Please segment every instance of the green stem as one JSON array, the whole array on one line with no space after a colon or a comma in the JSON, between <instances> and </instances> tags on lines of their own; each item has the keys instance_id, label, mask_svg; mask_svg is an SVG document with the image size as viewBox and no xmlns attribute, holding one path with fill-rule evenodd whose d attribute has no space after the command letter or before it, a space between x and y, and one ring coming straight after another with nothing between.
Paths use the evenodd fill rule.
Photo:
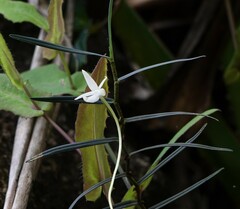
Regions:
<instances>
[{"instance_id":1,"label":"green stem","mask_svg":"<svg viewBox=\"0 0 240 209\"><path fill-rule=\"evenodd\" d=\"M112 42L112 32L111 28L112 22L112 16L113 4L113 0L110 0L109 2L108 17L108 28L109 44L109 52L110 62L113 61L114 61L113 45Z\"/></svg>"},{"instance_id":2,"label":"green stem","mask_svg":"<svg viewBox=\"0 0 240 209\"><path fill-rule=\"evenodd\" d=\"M111 106L108 103L102 96L101 98L100 98L102 102L107 108L109 112L113 118L115 122L117 129L119 140L118 152L117 156L116 163L113 173L111 182L109 187L108 196L108 200L110 209L113 209L112 200L112 195L113 187L115 180L116 175L118 170L118 168L120 164L122 149L122 137L121 128L117 117Z\"/></svg>"},{"instance_id":3,"label":"green stem","mask_svg":"<svg viewBox=\"0 0 240 209\"><path fill-rule=\"evenodd\" d=\"M113 0L109 0L108 21L108 26L109 46L109 61L112 73L114 85L114 106L118 116L118 118L112 108L102 96L101 100L105 105L115 121L117 128L119 139L118 155L117 156L116 163L109 189L108 198L109 205L110 209L113 209L112 201L111 200L111 196L114 182L117 171L120 165L121 154L123 145L122 144L122 131L124 128L124 119L119 103L119 85L117 72L115 63L114 58L113 44L112 37L112 27L111 29L112 23L112 22ZM126 177L125 181L129 182Z\"/></svg>"},{"instance_id":4,"label":"green stem","mask_svg":"<svg viewBox=\"0 0 240 209\"><path fill-rule=\"evenodd\" d=\"M65 59L64 53L60 51L58 53L62 62L64 69L65 73L66 72L71 88L72 89L76 89L74 85L71 77L71 73L67 63Z\"/></svg>"},{"instance_id":5,"label":"green stem","mask_svg":"<svg viewBox=\"0 0 240 209\"><path fill-rule=\"evenodd\" d=\"M123 115L121 109L119 105L119 85L117 72L115 63L114 58L113 44L112 37L112 27L111 29L112 23L112 18L113 4L113 0L111 0L109 1L108 18L108 27L109 45L109 60L112 73L114 85L114 105L116 110L119 117L119 120L122 125L123 119Z\"/></svg>"}]
</instances>

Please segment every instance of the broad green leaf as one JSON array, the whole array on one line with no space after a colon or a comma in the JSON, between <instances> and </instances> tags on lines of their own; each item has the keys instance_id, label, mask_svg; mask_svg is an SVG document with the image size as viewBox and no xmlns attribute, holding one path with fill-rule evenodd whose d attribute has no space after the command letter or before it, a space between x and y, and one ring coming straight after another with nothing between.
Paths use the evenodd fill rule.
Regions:
<instances>
[{"instance_id":1,"label":"broad green leaf","mask_svg":"<svg viewBox=\"0 0 240 209\"><path fill-rule=\"evenodd\" d=\"M51 64L40 67L33 70L22 73L22 79L24 82L32 97L36 97L63 94L71 94L76 96L83 92L86 86L81 72L77 72L72 75L72 79L74 83L77 88L76 90L72 90L67 77L66 73L60 70L55 64ZM33 106L32 101L28 97L23 90L17 89L7 78L6 74L1 74L0 87L0 98L1 96L0 105L0 109L1 109L13 112L14 114L26 117L32 117L39 116L43 114L43 110L45 111L49 110L51 106L50 103L41 102L37 102L42 110L37 110Z\"/></svg>"},{"instance_id":2,"label":"broad green leaf","mask_svg":"<svg viewBox=\"0 0 240 209\"><path fill-rule=\"evenodd\" d=\"M184 134L193 126L199 121L205 117L203 116L196 116L178 131L174 136L169 142L170 143L174 143ZM136 200L137 195L135 190L134 187L131 187L125 195L122 201L131 200ZM157 158L151 166L148 171L152 170L158 163L161 159L166 153L169 149L169 147L167 147L162 150ZM152 177L150 177L144 181L140 186L140 189L143 191L147 188L150 183L152 179ZM204 115L208 115L212 114L217 111L219 110L215 109L211 109L201 113Z\"/></svg>"},{"instance_id":3,"label":"broad green leaf","mask_svg":"<svg viewBox=\"0 0 240 209\"><path fill-rule=\"evenodd\" d=\"M75 137L77 142L85 141L91 139L104 138L104 130L106 126L107 113L107 109L104 105L88 104L80 104L78 109L77 118L75 125L76 132ZM103 145L99 145L97 146L81 149L81 153L83 165L84 190L86 190L90 187L99 182L111 176L110 166L109 166L107 158L107 154ZM107 61L105 58L101 58L99 61L92 74L93 79L99 84L104 78L107 74ZM87 200L91 201L95 201L101 194L102 188L100 187L90 193L86 196ZM107 196L108 188L108 184L103 186L103 191ZM107 82L105 82L103 88L108 92ZM86 90L88 91L88 87Z\"/></svg>"},{"instance_id":4,"label":"broad green leaf","mask_svg":"<svg viewBox=\"0 0 240 209\"><path fill-rule=\"evenodd\" d=\"M36 9L34 6L28 3L23 2L19 1L4 0L0 0L0 14L1 14L7 19L13 22L14 23L29 22L47 31L49 27L46 18L41 15Z\"/></svg>"},{"instance_id":5,"label":"broad green leaf","mask_svg":"<svg viewBox=\"0 0 240 209\"><path fill-rule=\"evenodd\" d=\"M41 108L42 110L37 110L34 107L32 102L25 93L24 91L18 89L14 86L11 84L9 80L5 74L0 74L0 98L1 96L0 105L0 109L3 110L10 111L17 115L25 117L34 117L43 115L43 110L50 110L48 109L52 106L48 103L37 103ZM36 91L32 92L32 91L29 87L29 89L33 96L42 95Z\"/></svg>"},{"instance_id":6,"label":"broad green leaf","mask_svg":"<svg viewBox=\"0 0 240 209\"><path fill-rule=\"evenodd\" d=\"M121 41L124 47L126 52L140 67L144 67L173 59L173 57L160 40L151 32L149 30L146 25L133 9L128 6L125 0L122 0L119 5L113 17L113 27L117 35ZM153 87L158 88L161 86L166 77L168 70L170 69L169 66L163 66L162 68L151 71L144 72L149 82Z\"/></svg>"},{"instance_id":7,"label":"broad green leaf","mask_svg":"<svg viewBox=\"0 0 240 209\"><path fill-rule=\"evenodd\" d=\"M22 73L23 80L28 83L30 83L33 88L41 90L42 92L46 92L45 96L50 95L71 94L76 96L83 92L86 86L85 82L81 72L77 72L72 75L72 79L74 84L77 89L72 91L69 81L65 72L60 70L57 65L53 64L49 64L51 65L47 65L40 67L36 68L33 70Z\"/></svg>"},{"instance_id":8,"label":"broad green leaf","mask_svg":"<svg viewBox=\"0 0 240 209\"><path fill-rule=\"evenodd\" d=\"M62 8L63 0L51 0L50 3L48 11L48 20L50 28L45 40L46 41L56 44L60 44L62 41L64 36L65 30L64 25L64 21L62 12ZM57 54L58 53L54 50L46 48L44 48L43 51L43 57L50 60L55 58Z\"/></svg>"},{"instance_id":9,"label":"broad green leaf","mask_svg":"<svg viewBox=\"0 0 240 209\"><path fill-rule=\"evenodd\" d=\"M1 33L0 34L0 67L1 65L4 72L5 72L9 79L12 83L13 85L19 89L23 89L23 83L19 74L15 66L13 58L11 53Z\"/></svg>"}]
</instances>

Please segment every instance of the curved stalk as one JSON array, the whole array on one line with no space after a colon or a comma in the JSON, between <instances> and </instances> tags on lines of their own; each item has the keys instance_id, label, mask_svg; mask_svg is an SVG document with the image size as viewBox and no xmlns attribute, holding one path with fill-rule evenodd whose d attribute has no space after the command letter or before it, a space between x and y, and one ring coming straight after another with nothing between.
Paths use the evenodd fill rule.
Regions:
<instances>
[{"instance_id":1,"label":"curved stalk","mask_svg":"<svg viewBox=\"0 0 240 209\"><path fill-rule=\"evenodd\" d=\"M115 113L111 106L109 105L105 99L105 98L102 97L100 98L103 103L107 108L107 109L113 118L115 122L117 129L119 140L118 152L117 156L116 163L113 173L111 182L110 183L108 194L108 200L110 209L113 209L112 199L112 195L113 187L115 180L118 169L118 168L120 164L122 149L122 136L121 129L118 118Z\"/></svg>"}]
</instances>

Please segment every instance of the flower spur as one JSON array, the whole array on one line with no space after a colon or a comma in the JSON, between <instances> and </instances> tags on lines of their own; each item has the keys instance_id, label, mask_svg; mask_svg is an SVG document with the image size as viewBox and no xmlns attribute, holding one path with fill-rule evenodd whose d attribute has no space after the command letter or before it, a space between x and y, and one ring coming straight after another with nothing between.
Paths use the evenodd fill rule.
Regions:
<instances>
[{"instance_id":1,"label":"flower spur","mask_svg":"<svg viewBox=\"0 0 240 209\"><path fill-rule=\"evenodd\" d=\"M102 88L102 87L104 83L107 79L107 77L105 77L102 81L99 86L97 84L92 78L86 71L82 70L83 75L88 86L91 91L84 93L74 99L75 100L81 99L81 98L86 102L90 103L94 103L98 101L101 98L99 97L104 97L106 94L106 92L104 88Z\"/></svg>"}]
</instances>

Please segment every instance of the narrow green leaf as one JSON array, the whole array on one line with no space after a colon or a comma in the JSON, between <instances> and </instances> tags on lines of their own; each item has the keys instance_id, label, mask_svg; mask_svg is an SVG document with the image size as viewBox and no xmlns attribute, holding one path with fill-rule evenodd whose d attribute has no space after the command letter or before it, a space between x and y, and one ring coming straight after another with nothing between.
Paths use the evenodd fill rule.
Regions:
<instances>
[{"instance_id":1,"label":"narrow green leaf","mask_svg":"<svg viewBox=\"0 0 240 209\"><path fill-rule=\"evenodd\" d=\"M23 2L19 1L4 0L0 0L0 14L1 14L7 19L13 22L14 23L29 22L47 31L49 27L46 18L41 15L36 9L34 6L28 3Z\"/></svg>"},{"instance_id":2,"label":"narrow green leaf","mask_svg":"<svg viewBox=\"0 0 240 209\"><path fill-rule=\"evenodd\" d=\"M9 36L14 39L25 42L31 44L40 46L44 47L61 51L66 52L78 54L89 55L101 57L105 57L105 58L109 59L109 57L105 55L102 55L97 53L85 51L80 50L72 48L70 48L59 45L44 41L31 37L24 36L15 34L10 34Z\"/></svg>"},{"instance_id":3,"label":"narrow green leaf","mask_svg":"<svg viewBox=\"0 0 240 209\"><path fill-rule=\"evenodd\" d=\"M84 141L87 139L91 139L104 138L104 130L106 125L107 113L106 107L104 105L100 105L90 104L92 105L85 104L81 104L78 109L77 118L75 125L76 132L75 137L78 142ZM84 190L88 189L88 188L104 179L110 177L111 175L110 167L108 163L107 154L103 145L102 145L81 149L83 168ZM107 74L107 61L105 58L101 58L99 61L92 74L92 78L99 84L104 78ZM86 196L87 200L91 201L95 201L101 195L102 189L98 188ZM108 184L103 187L105 195L107 195L108 189ZM103 88L108 92L107 82L104 82Z\"/></svg>"},{"instance_id":4,"label":"narrow green leaf","mask_svg":"<svg viewBox=\"0 0 240 209\"><path fill-rule=\"evenodd\" d=\"M48 10L48 21L50 28L45 40L46 41L56 44L60 44L62 42L64 35L65 32L63 15L62 12L62 8L63 0L51 0L50 3ZM49 60L51 60L55 58L57 54L58 53L54 50L46 48L44 48L43 51L43 57Z\"/></svg>"},{"instance_id":5,"label":"narrow green leaf","mask_svg":"<svg viewBox=\"0 0 240 209\"><path fill-rule=\"evenodd\" d=\"M159 209L167 205L181 197L185 195L193 190L197 188L203 184L208 181L221 172L224 168L221 168L210 175L201 180L187 188L167 199L155 205L150 207L149 209Z\"/></svg>"},{"instance_id":6,"label":"narrow green leaf","mask_svg":"<svg viewBox=\"0 0 240 209\"><path fill-rule=\"evenodd\" d=\"M1 33L0 34L0 65L8 77L10 81L11 81L13 85L19 89L23 90L23 83L19 74L15 66L13 58L11 53Z\"/></svg>"},{"instance_id":7,"label":"narrow green leaf","mask_svg":"<svg viewBox=\"0 0 240 209\"><path fill-rule=\"evenodd\" d=\"M202 113L202 114L195 117L180 129L169 142L170 143L174 143L184 134L193 126L202 119L209 115L210 115L220 110L216 109L211 109L209 110L208 110ZM158 162L166 153L169 149L170 148L164 148L163 150L157 158L154 163Z\"/></svg>"}]
</instances>

